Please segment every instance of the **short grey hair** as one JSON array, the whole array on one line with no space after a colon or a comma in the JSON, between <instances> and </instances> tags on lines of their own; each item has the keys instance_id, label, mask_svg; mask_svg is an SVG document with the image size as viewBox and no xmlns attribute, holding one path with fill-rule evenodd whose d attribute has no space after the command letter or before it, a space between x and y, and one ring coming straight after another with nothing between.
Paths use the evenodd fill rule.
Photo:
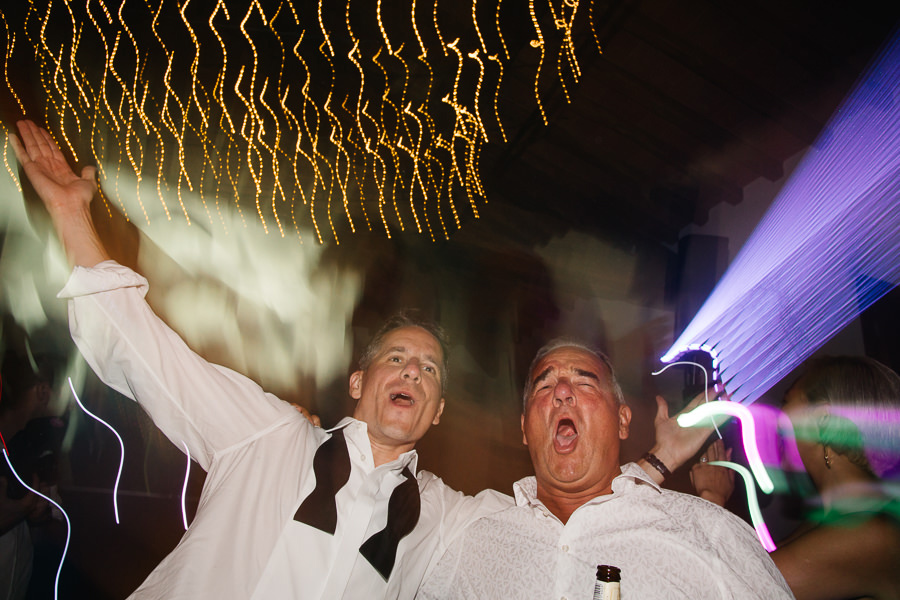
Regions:
<instances>
[{"instance_id":1,"label":"short grey hair","mask_svg":"<svg viewBox=\"0 0 900 600\"><path fill-rule=\"evenodd\" d=\"M606 354L595 348L578 341L566 338L556 338L546 344L538 350L528 370L524 387L522 407L524 411L532 391L534 372L537 365L545 356L561 348L574 348L588 353L605 365L609 373L608 387L610 391L620 405L627 405L626 401L611 361Z\"/></svg>"},{"instance_id":2,"label":"short grey hair","mask_svg":"<svg viewBox=\"0 0 900 600\"><path fill-rule=\"evenodd\" d=\"M394 330L407 327L417 327L426 331L438 342L442 353L442 358L439 365L442 394L447 388L449 377L449 338L446 332L437 322L422 317L416 310L406 309L397 313L387 320L376 333L363 351L358 362L358 370L366 371L382 347L385 337Z\"/></svg>"}]
</instances>

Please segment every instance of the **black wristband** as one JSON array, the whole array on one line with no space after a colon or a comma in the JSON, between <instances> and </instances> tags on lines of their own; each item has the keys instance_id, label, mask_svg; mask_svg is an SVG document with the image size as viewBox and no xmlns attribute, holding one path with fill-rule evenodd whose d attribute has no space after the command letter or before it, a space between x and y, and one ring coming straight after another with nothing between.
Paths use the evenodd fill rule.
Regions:
<instances>
[{"instance_id":1,"label":"black wristband","mask_svg":"<svg viewBox=\"0 0 900 600\"><path fill-rule=\"evenodd\" d=\"M666 466L657 456L650 452L647 452L642 458L657 470L664 478L671 476L671 472Z\"/></svg>"}]
</instances>

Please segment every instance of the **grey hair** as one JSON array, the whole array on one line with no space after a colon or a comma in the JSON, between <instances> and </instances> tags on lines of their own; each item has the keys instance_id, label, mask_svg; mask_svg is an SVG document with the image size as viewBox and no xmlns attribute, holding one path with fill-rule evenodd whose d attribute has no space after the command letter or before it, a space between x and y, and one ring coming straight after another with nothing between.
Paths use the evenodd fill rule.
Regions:
<instances>
[{"instance_id":1,"label":"grey hair","mask_svg":"<svg viewBox=\"0 0 900 600\"><path fill-rule=\"evenodd\" d=\"M592 347L580 342L565 338L557 338L549 342L538 350L528 370L525 382L523 396L523 411L524 411L532 391L534 371L539 361L549 354L561 348L573 348L586 352L597 359L606 366L609 373L608 387L610 391L620 405L627 405L626 401L611 361L606 354Z\"/></svg>"},{"instance_id":2,"label":"grey hair","mask_svg":"<svg viewBox=\"0 0 900 600\"><path fill-rule=\"evenodd\" d=\"M449 338L445 330L435 321L421 317L416 310L406 309L397 313L387 320L376 333L363 351L358 362L359 370L366 371L376 356L380 352L386 336L394 330L407 327L417 327L426 331L438 342L442 353L442 358L439 365L440 371L441 388L442 392L447 389L449 378Z\"/></svg>"}]
</instances>

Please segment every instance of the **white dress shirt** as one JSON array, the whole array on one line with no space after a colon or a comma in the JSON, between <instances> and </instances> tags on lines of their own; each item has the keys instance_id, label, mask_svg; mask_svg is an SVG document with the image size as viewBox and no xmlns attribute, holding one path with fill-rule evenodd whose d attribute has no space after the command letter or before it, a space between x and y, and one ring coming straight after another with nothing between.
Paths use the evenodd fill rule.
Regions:
<instances>
[{"instance_id":1,"label":"white dress shirt","mask_svg":"<svg viewBox=\"0 0 900 600\"><path fill-rule=\"evenodd\" d=\"M428 577L420 593L420 598L518 599L591 599L598 565L611 565L621 569L621 597L628 600L668 598L701 599L777 599L793 597L782 575L762 547L751 528L736 515L697 497L659 488L635 463L628 463L612 483L612 494L596 497L577 509L565 525L536 498L536 480L532 476L515 483L516 506L480 519L459 536Z\"/></svg>"},{"instance_id":2,"label":"white dress shirt","mask_svg":"<svg viewBox=\"0 0 900 600\"><path fill-rule=\"evenodd\" d=\"M84 358L107 385L140 403L163 433L178 447L186 443L192 456L208 473L196 515L181 541L131 597L135 599L199 599L412 598L428 570L465 525L481 516L512 505L509 497L489 490L473 498L452 490L430 472L418 471L416 451L407 452L392 462L375 468L365 423L348 418L341 421L351 464L350 479L336 494L337 524L334 536L292 519L301 502L316 487L312 466L317 447L330 437L327 431L314 427L291 406L263 390L250 379L223 367L208 363L194 352L150 310L143 298L149 286L145 278L109 260L91 269L77 267L59 296L69 299L70 330ZM416 528L399 543L396 561L387 582L359 553L359 547L369 536L385 527L389 494L405 479L400 473L406 467L417 476L422 508Z\"/></svg>"}]
</instances>

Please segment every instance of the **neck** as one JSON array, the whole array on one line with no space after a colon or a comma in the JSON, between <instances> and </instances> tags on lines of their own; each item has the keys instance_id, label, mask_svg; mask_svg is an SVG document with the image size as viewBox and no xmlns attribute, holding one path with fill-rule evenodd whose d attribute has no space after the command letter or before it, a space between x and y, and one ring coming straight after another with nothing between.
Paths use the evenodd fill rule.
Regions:
<instances>
[{"instance_id":1,"label":"neck","mask_svg":"<svg viewBox=\"0 0 900 600\"><path fill-rule=\"evenodd\" d=\"M848 498L875 497L883 494L876 478L841 455L833 460L832 468L824 471L820 482L817 482L823 505L826 509L830 509L837 503Z\"/></svg>"},{"instance_id":2,"label":"neck","mask_svg":"<svg viewBox=\"0 0 900 600\"><path fill-rule=\"evenodd\" d=\"M567 523L572 514L580 507L594 498L612 493L611 483L612 479L610 481L592 486L588 489L573 491L564 490L543 484L539 479L537 483L537 497L553 515L557 517L563 524Z\"/></svg>"},{"instance_id":3,"label":"neck","mask_svg":"<svg viewBox=\"0 0 900 600\"><path fill-rule=\"evenodd\" d=\"M400 455L413 449L415 445L414 443L400 445L386 444L380 441L373 439L370 434L369 438L373 456L373 460L375 467L391 462L400 457Z\"/></svg>"}]
</instances>

